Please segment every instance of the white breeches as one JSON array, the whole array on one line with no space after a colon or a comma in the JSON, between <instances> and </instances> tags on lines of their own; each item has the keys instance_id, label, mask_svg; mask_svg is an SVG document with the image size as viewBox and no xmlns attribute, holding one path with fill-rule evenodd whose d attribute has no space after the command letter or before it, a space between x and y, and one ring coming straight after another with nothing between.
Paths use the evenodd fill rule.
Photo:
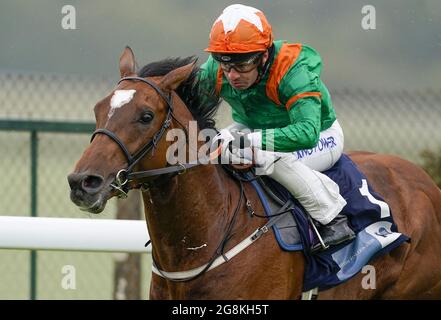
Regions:
<instances>
[{"instance_id":1,"label":"white breeches","mask_svg":"<svg viewBox=\"0 0 441 320\"><path fill-rule=\"evenodd\" d=\"M327 224L335 218L346 204L346 202L339 192L339 188L337 184L325 175L318 171L324 171L332 167L338 160L342 154L344 143L344 137L342 129L337 120L336 120L331 127L321 133L318 144L312 149L289 152L289 153L265 151L258 149L255 154L257 164L256 173L261 174L266 174L287 188L313 218L323 224ZM226 128L231 131L235 130L240 131L251 132L245 125L234 123Z\"/></svg>"}]
</instances>

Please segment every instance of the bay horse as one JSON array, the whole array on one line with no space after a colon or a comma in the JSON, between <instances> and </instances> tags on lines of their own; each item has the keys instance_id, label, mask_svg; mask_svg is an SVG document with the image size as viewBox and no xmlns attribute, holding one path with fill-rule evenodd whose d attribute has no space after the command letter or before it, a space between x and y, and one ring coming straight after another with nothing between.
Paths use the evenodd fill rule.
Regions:
<instances>
[{"instance_id":1,"label":"bay horse","mask_svg":"<svg viewBox=\"0 0 441 320\"><path fill-rule=\"evenodd\" d=\"M219 165L168 165L165 155L172 142L164 137L172 128L189 128L190 121L197 120L198 130L212 126L211 120L217 104L207 104L198 98L197 68L194 59L168 59L147 65L137 74L135 70L135 56L128 46L121 55L119 66L121 79L116 88L95 106L96 128L91 141L68 178L71 189L71 200L82 209L94 213L101 213L110 197L124 194L131 188L137 188L135 169L145 173L154 172L142 189L146 221L152 244L152 256L158 272L151 274L150 299L297 299L301 297L305 262L303 253L282 251L271 232L266 233L231 259L223 259L222 255L239 244L267 221L248 214L244 196L258 213L264 210L254 190L249 183L238 182ZM395 156L363 152L357 152L350 155L378 193L382 195L391 208L399 231L411 237L411 242L403 244L389 253L372 261L376 275L376 289L362 289L362 281L364 274L360 273L345 283L320 293L320 299L441 299L441 192L428 175L419 167ZM183 278L171 280L166 275L192 270ZM219 259L223 261L209 271ZM198 148L205 143L200 140Z\"/></svg>"}]
</instances>

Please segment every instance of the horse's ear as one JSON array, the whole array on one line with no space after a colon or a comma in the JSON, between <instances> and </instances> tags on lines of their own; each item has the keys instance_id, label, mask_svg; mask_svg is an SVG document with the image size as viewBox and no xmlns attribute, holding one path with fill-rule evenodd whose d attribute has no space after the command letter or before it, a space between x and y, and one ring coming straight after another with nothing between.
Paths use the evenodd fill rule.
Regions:
<instances>
[{"instance_id":1,"label":"horse's ear","mask_svg":"<svg viewBox=\"0 0 441 320\"><path fill-rule=\"evenodd\" d=\"M132 50L129 46L126 46L120 58L119 66L120 70L120 74L121 78L124 77L131 76L135 75L135 64L136 66L134 54Z\"/></svg>"},{"instance_id":2,"label":"horse's ear","mask_svg":"<svg viewBox=\"0 0 441 320\"><path fill-rule=\"evenodd\" d=\"M195 65L196 61L194 61L191 63L173 70L168 73L162 78L160 83L159 84L161 88L167 91L175 90L179 85L189 77Z\"/></svg>"}]
</instances>

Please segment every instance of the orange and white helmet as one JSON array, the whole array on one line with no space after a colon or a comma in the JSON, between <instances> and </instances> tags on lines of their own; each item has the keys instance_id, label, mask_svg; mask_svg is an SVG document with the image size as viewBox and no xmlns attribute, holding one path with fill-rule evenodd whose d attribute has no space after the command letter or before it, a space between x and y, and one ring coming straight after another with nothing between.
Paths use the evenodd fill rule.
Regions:
<instances>
[{"instance_id":1,"label":"orange and white helmet","mask_svg":"<svg viewBox=\"0 0 441 320\"><path fill-rule=\"evenodd\" d=\"M239 53L262 52L269 48L272 44L273 40L272 28L261 11L252 7L239 4L234 4L225 8L222 13L213 24L210 34L209 47L204 50L213 53L227 53L232 54Z\"/></svg>"}]
</instances>

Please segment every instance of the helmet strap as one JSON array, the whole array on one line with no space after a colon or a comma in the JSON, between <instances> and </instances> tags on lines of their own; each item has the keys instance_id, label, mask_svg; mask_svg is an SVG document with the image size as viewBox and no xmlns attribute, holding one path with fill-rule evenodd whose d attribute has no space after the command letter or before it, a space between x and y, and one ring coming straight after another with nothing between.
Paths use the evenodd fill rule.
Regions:
<instances>
[{"instance_id":1,"label":"helmet strap","mask_svg":"<svg viewBox=\"0 0 441 320\"><path fill-rule=\"evenodd\" d=\"M269 69L269 67L273 59L275 50L274 49L274 45L271 45L270 49L269 47L268 50L268 57L264 65L259 64L258 69L257 67L258 72L258 76L254 84L252 85L254 85L261 81L268 71Z\"/></svg>"}]
</instances>

